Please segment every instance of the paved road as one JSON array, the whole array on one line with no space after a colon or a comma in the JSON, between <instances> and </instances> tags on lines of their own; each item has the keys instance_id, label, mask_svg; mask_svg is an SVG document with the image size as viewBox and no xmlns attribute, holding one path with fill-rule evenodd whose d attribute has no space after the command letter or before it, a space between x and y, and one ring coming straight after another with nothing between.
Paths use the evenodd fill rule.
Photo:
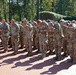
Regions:
<instances>
[{"instance_id":1,"label":"paved road","mask_svg":"<svg viewBox=\"0 0 76 75\"><path fill-rule=\"evenodd\" d=\"M62 57L62 60L58 61L54 60L55 55L51 55L46 57L43 59L41 59L41 57L39 53L36 53L36 50L33 51L33 55L29 57L26 56L27 54L26 50L25 52L24 49L19 49L19 51L17 55L14 55L12 50L10 49L12 48L9 48L9 52L5 53L3 53L3 47L0 46L0 75L75 75L76 73L76 65L69 62L69 57Z\"/></svg>"}]
</instances>

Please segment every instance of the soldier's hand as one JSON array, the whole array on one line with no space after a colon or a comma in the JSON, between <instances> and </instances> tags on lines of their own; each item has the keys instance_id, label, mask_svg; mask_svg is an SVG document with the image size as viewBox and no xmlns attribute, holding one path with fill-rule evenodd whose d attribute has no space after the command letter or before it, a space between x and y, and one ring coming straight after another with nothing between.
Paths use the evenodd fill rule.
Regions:
<instances>
[{"instance_id":1,"label":"soldier's hand","mask_svg":"<svg viewBox=\"0 0 76 75\"><path fill-rule=\"evenodd\" d=\"M42 33L45 31L41 30L39 31Z\"/></svg>"}]
</instances>

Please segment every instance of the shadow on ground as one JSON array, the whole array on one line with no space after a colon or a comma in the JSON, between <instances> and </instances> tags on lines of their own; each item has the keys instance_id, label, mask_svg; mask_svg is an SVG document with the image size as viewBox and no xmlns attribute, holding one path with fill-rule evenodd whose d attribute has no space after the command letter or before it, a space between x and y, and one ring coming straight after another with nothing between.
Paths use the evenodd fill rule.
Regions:
<instances>
[{"instance_id":1,"label":"shadow on ground","mask_svg":"<svg viewBox=\"0 0 76 75\"><path fill-rule=\"evenodd\" d=\"M72 63L68 62L69 60L64 61L58 64L57 65L56 60L54 60L53 56L51 59L49 56L49 59L43 60L45 59L41 59L41 57L39 53L35 53L35 51L32 55L31 57L30 55L30 58L26 56L28 55L24 54L26 55L22 54L27 52L24 50L18 52L18 57L16 54L16 57L12 57L14 56L13 53L8 52L8 55L7 53L3 53L3 50L2 49L4 48L0 47L0 52L2 55L1 54L0 59L3 62L0 62L0 66L9 65L9 64L13 64L13 66L11 68L23 67L30 66L25 70L28 71L33 70L33 69L37 70L41 70L45 67L49 66L51 68L48 68L48 70L40 73L43 75L46 74L48 75L55 74L60 71L66 69L67 69L73 65ZM18 61L23 59L24 59L26 60L22 62ZM41 62L39 62L34 65L33 63L39 61ZM14 62L16 61L16 63L14 64L12 63ZM2 59L4 58L8 58L3 60ZM27 61L26 59L27 57L28 59ZM64 59L63 57L62 61ZM50 56L52 56L51 54ZM42 60L42 62L40 61ZM20 55L19 56L19 54L20 54ZM10 57L12 58L9 58ZM46 58L47 58L47 57L46 56ZM5 63L5 64L4 65L4 63ZM52 65L52 66L51 67L51 65Z\"/></svg>"}]
</instances>

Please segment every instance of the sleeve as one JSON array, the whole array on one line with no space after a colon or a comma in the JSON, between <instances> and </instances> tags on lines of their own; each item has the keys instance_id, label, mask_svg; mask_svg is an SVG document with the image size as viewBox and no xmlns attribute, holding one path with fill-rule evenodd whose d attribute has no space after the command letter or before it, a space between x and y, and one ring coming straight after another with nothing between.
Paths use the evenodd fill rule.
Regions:
<instances>
[{"instance_id":1,"label":"sleeve","mask_svg":"<svg viewBox=\"0 0 76 75\"><path fill-rule=\"evenodd\" d=\"M11 26L9 26L10 31L9 29L9 35L12 36L12 33Z\"/></svg>"},{"instance_id":2,"label":"sleeve","mask_svg":"<svg viewBox=\"0 0 76 75\"><path fill-rule=\"evenodd\" d=\"M20 31L20 28L18 24L16 24L16 35L18 35Z\"/></svg>"},{"instance_id":3,"label":"sleeve","mask_svg":"<svg viewBox=\"0 0 76 75\"><path fill-rule=\"evenodd\" d=\"M63 30L60 24L59 27L61 33L61 37L64 37Z\"/></svg>"},{"instance_id":4,"label":"sleeve","mask_svg":"<svg viewBox=\"0 0 76 75\"><path fill-rule=\"evenodd\" d=\"M10 30L9 24L6 24L6 30L5 28L4 32L9 32Z\"/></svg>"}]
</instances>

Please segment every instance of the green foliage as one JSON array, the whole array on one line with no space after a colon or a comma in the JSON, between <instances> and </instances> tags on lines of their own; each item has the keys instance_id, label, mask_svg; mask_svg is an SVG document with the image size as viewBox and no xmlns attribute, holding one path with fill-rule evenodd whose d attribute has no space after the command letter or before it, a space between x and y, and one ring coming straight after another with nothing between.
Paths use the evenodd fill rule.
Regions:
<instances>
[{"instance_id":1,"label":"green foliage","mask_svg":"<svg viewBox=\"0 0 76 75\"><path fill-rule=\"evenodd\" d=\"M36 16L39 16L39 12L44 11L56 12L56 13L68 16L76 16L76 0L13 0L14 1L9 4L9 1L8 3L9 0L0 0L0 18L4 18L8 20L12 18L13 18L18 21L22 20L25 16L28 20L31 20L36 19ZM23 5L20 6L19 3L20 3L23 2ZM37 2L39 1L39 3Z\"/></svg>"}]
</instances>

